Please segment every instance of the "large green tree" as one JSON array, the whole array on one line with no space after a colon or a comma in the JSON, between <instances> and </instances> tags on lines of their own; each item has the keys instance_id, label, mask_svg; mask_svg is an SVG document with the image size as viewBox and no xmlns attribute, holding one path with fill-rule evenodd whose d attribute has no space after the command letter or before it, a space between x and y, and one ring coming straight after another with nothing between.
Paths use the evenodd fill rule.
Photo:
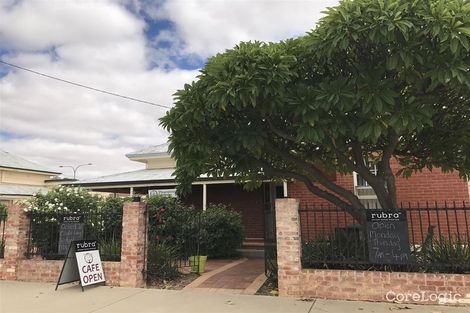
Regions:
<instances>
[{"instance_id":1,"label":"large green tree","mask_svg":"<svg viewBox=\"0 0 470 313\"><path fill-rule=\"evenodd\" d=\"M276 43L246 42L209 59L196 80L176 93L176 104L160 122L170 133L170 148L177 162L176 177L184 190L202 173L222 177L236 176L241 181L253 186L265 179L293 179L303 182L311 192L339 206L363 222L366 210L354 193L337 184L329 178L331 173L347 174L356 171L373 188L383 208L397 208L395 176L400 174L408 176L417 171L439 167L446 171L457 170L464 179L470 175L470 2L465 0L357 0L341 2L337 7L329 8L314 30L301 37ZM399 173L392 172L391 161L395 157L403 168ZM378 169L376 176L370 172L365 160L375 163Z\"/></svg>"}]
</instances>

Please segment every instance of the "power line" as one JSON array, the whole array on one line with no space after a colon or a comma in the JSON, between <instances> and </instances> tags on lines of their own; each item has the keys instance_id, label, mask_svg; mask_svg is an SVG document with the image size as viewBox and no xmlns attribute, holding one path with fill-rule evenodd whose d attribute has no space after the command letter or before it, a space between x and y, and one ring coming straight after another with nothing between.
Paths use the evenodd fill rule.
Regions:
<instances>
[{"instance_id":1,"label":"power line","mask_svg":"<svg viewBox=\"0 0 470 313\"><path fill-rule=\"evenodd\" d=\"M38 75L66 83L76 86L84 88L98 92L122 98L129 100L147 104L155 106L164 108L171 109L171 107L163 105L158 104L151 102L123 95L112 92L107 91L89 86L74 82L53 76L49 75L39 72L26 68L13 64L0 60L0 63L7 65L11 67L26 71Z\"/></svg>"}]
</instances>

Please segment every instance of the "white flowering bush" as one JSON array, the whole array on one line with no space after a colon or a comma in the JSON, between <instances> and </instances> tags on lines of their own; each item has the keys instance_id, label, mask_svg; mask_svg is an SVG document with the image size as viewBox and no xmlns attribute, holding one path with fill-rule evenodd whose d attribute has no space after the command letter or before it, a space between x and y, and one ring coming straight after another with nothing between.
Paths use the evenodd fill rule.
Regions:
<instances>
[{"instance_id":1,"label":"white flowering bush","mask_svg":"<svg viewBox=\"0 0 470 313\"><path fill-rule=\"evenodd\" d=\"M111 246L120 248L122 215L122 209L125 199L117 198L104 197L91 193L85 189L77 187L60 186L51 190L45 194L38 194L29 200L25 209L32 221L32 241L34 248L33 254L40 255L45 258L51 259L64 257L57 254L61 216L68 214L78 214L82 215L85 226L84 232L87 239L96 239L100 242L100 246L107 247Z\"/></svg>"},{"instance_id":2,"label":"white flowering bush","mask_svg":"<svg viewBox=\"0 0 470 313\"><path fill-rule=\"evenodd\" d=\"M62 186L54 189L45 194L38 194L28 201L28 205L25 210L26 212L45 213L49 212L78 213L96 211L99 207L101 197L97 195L93 195L86 190L78 187L72 187Z\"/></svg>"}]
</instances>

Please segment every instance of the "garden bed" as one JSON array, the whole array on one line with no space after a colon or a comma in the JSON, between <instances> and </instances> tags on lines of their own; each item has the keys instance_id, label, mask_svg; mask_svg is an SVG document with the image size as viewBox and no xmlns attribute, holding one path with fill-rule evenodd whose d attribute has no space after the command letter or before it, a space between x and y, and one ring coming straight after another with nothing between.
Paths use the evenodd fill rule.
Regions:
<instances>
[{"instance_id":1,"label":"garden bed","mask_svg":"<svg viewBox=\"0 0 470 313\"><path fill-rule=\"evenodd\" d=\"M155 278L148 281L147 288L159 289L176 290L181 290L195 280L201 276L192 272L187 274L182 274L181 276L171 279L167 279Z\"/></svg>"},{"instance_id":2,"label":"garden bed","mask_svg":"<svg viewBox=\"0 0 470 313\"><path fill-rule=\"evenodd\" d=\"M268 278L264 283L258 290L256 293L256 295L274 296L278 296L278 285L277 280L273 280L275 279Z\"/></svg>"}]
</instances>

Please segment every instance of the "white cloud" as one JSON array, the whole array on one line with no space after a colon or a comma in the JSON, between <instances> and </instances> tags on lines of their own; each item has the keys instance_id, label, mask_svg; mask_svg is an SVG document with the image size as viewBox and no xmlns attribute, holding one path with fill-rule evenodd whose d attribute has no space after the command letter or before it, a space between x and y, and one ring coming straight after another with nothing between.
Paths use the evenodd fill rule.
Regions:
<instances>
[{"instance_id":1,"label":"white cloud","mask_svg":"<svg viewBox=\"0 0 470 313\"><path fill-rule=\"evenodd\" d=\"M0 41L7 43L4 47L15 52L2 56L3 60L68 80L164 105L171 106L173 93L185 83L194 79L197 71L174 70L170 72L157 69L149 70L146 55L146 40L143 34L144 23L117 4L106 2L84 2L79 5L73 2L35 2L21 2L8 10L4 8L0 11ZM0 144L0 148L26 157L55 169L61 164L71 165L92 162L94 166L80 169L82 178L143 167L126 159L124 154L144 146L158 144L166 141L167 134L158 125L158 118L164 114L165 109L114 97L63 83L22 71L15 70L0 79L1 132L14 135L15 140L7 137ZM48 51L55 46L53 53Z\"/></svg>"},{"instance_id":2,"label":"white cloud","mask_svg":"<svg viewBox=\"0 0 470 313\"><path fill-rule=\"evenodd\" d=\"M251 40L274 41L300 35L312 29L317 21L321 16L320 12L327 7L336 5L339 0L312 0L308 1L302 0L210 0L173 0L164 2L160 10L154 10L154 16L162 18L168 18L175 23L177 33L187 45L185 50L189 53L195 53L207 57L232 47L239 42Z\"/></svg>"},{"instance_id":3,"label":"white cloud","mask_svg":"<svg viewBox=\"0 0 470 313\"><path fill-rule=\"evenodd\" d=\"M127 11L120 6L113 4L108 1L22 1L12 6L3 6L0 12L0 39L5 45L21 49L37 50L46 49L54 45L63 45L80 43L92 46L99 46L105 44L119 42L125 39L133 39L140 31L144 25L142 21L136 19Z\"/></svg>"},{"instance_id":4,"label":"white cloud","mask_svg":"<svg viewBox=\"0 0 470 313\"><path fill-rule=\"evenodd\" d=\"M187 60L202 58L231 47L242 40L258 40L271 41L301 34L312 28L321 10L337 1L187 1L171 0L155 5L154 1L123 0L101 1L42 1L0 2L0 53L9 52L0 56L2 60L79 83L164 105L172 105L174 92L195 78L197 71L179 70L173 56L185 56ZM143 165L128 161L124 154L140 148L165 142L168 134L158 127L158 118L164 114L164 109L98 93L14 69L0 79L0 135L4 135L0 148L20 155L56 170L59 165L74 165L91 162L93 166L81 168L78 176L85 178L141 168ZM146 11L147 16L170 20L175 28L162 31L154 38L145 38L144 31L147 26L143 18L127 10L125 4ZM157 45L160 40L170 43L167 48ZM12 69L0 65L0 74ZM159 64L158 68L150 69L149 64Z\"/></svg>"}]
</instances>

